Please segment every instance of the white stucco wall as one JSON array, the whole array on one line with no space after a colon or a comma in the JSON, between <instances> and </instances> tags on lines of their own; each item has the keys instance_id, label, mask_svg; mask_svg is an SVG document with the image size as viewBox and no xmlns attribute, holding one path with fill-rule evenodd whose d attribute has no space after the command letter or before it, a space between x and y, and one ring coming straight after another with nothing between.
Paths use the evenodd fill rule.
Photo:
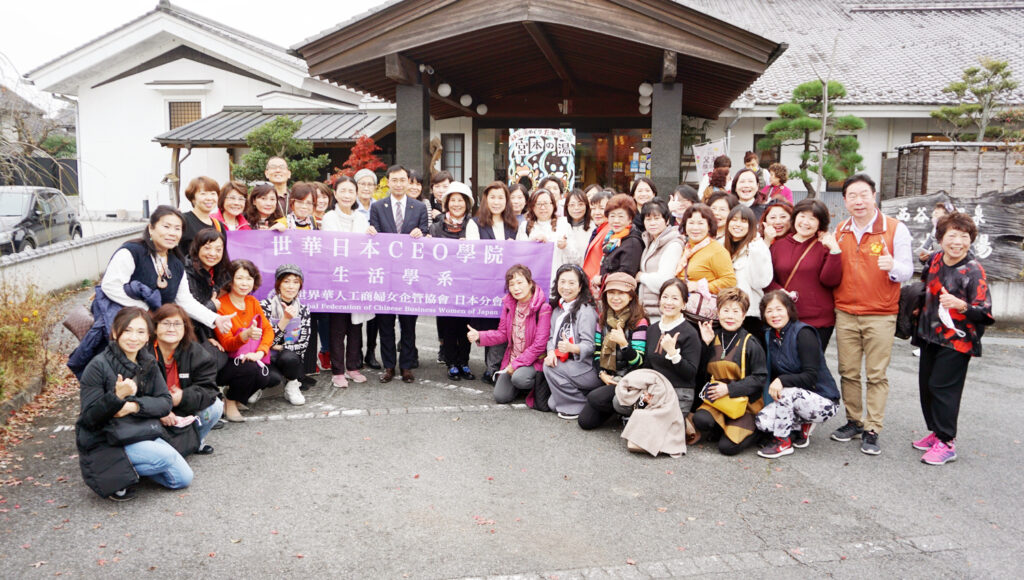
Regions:
<instances>
[{"instance_id":1,"label":"white stucco wall","mask_svg":"<svg viewBox=\"0 0 1024 580\"><path fill-rule=\"evenodd\" d=\"M168 103L173 100L202 101L202 116L218 112L224 105L257 105L256 95L278 88L274 85L187 60L178 60L96 88L81 87L79 98L80 119L78 129L78 145L81 157L81 185L84 210L96 216L125 210L130 216L141 213L143 199L149 199L151 207L168 201L168 188L159 182L171 169L171 150L153 142L153 137L169 130ZM228 178L227 156L223 149L195 149L181 166L182 192L186 183L195 176L208 175L222 182ZM170 80L212 80L203 92L155 90L148 82Z\"/></svg>"}]
</instances>

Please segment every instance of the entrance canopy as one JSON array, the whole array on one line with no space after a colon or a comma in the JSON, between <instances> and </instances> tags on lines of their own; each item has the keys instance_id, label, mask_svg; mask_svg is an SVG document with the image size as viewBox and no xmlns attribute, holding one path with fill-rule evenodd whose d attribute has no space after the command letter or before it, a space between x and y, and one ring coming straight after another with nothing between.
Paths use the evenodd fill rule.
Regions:
<instances>
[{"instance_id":1,"label":"entrance canopy","mask_svg":"<svg viewBox=\"0 0 1024 580\"><path fill-rule=\"evenodd\" d=\"M464 116L496 118L641 117L638 88L642 83L682 84L682 114L716 119L787 47L669 0L405 0L392 2L292 47L307 62L310 74L394 102L400 85L425 85L429 91L429 112L436 119ZM464 94L472 98L468 107L459 102Z\"/></svg>"}]
</instances>

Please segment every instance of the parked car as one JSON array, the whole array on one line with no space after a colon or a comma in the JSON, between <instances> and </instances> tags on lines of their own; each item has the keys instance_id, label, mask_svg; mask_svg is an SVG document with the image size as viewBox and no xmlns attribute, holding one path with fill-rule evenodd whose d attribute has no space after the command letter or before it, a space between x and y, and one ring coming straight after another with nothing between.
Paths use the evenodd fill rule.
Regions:
<instances>
[{"instance_id":1,"label":"parked car","mask_svg":"<svg viewBox=\"0 0 1024 580\"><path fill-rule=\"evenodd\" d=\"M81 238L83 234L82 226L77 217L77 213L64 195L58 190L51 188L28 186L0 186L0 255L10 254L62 241Z\"/></svg>"}]
</instances>

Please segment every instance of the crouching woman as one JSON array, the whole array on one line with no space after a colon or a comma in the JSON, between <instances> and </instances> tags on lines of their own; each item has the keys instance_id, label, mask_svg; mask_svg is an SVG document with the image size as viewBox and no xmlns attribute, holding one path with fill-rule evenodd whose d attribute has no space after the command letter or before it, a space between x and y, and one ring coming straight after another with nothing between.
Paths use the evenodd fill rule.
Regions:
<instances>
[{"instance_id":1,"label":"crouching woman","mask_svg":"<svg viewBox=\"0 0 1024 580\"><path fill-rule=\"evenodd\" d=\"M184 456L190 453L209 454L213 452L213 448L205 443L206 438L223 413L223 405L216 383L218 364L212 353L197 340L190 320L183 308L175 304L164 304L154 314L156 339L154 350L160 370L171 396L173 408L160 422L171 430L171 442ZM193 434L195 430L177 429L182 423L194 421L191 417L198 418L198 439Z\"/></svg>"},{"instance_id":2,"label":"crouching woman","mask_svg":"<svg viewBox=\"0 0 1024 580\"><path fill-rule=\"evenodd\" d=\"M132 499L135 493L132 487L143 477L149 477L164 487L175 489L187 487L193 479L193 472L184 459L171 445L161 438L165 432L160 422L172 409L172 400L149 346L154 333L153 325L147 313L136 307L126 307L117 313L112 323L111 340L106 349L93 359L84 370L80 384L81 411L76 426L76 441L83 478L88 486L99 495L117 501Z\"/></svg>"},{"instance_id":3,"label":"crouching woman","mask_svg":"<svg viewBox=\"0 0 1024 580\"><path fill-rule=\"evenodd\" d=\"M767 345L770 374L772 378L767 394L773 401L758 414L756 422L759 429L773 435L775 439L757 452L761 457L772 458L793 453L793 447L806 448L814 425L825 422L838 411L840 396L833 377L826 365L817 330L813 327L798 320L795 304L786 291L776 290L765 295L760 305L761 317L768 327Z\"/></svg>"},{"instance_id":4,"label":"crouching woman","mask_svg":"<svg viewBox=\"0 0 1024 580\"><path fill-rule=\"evenodd\" d=\"M498 329L481 331L468 327L467 338L472 343L478 343L483 346L495 346L503 344L507 346L495 384L494 396L497 403L502 404L510 403L520 394L527 394L543 383L543 362L550 330L552 309L546 298L544 291L537 286L529 269L524 265L516 264L507 271L505 277L506 294L503 303ZM545 391L542 396L535 396L534 401L537 410L547 411L548 395Z\"/></svg>"}]
</instances>

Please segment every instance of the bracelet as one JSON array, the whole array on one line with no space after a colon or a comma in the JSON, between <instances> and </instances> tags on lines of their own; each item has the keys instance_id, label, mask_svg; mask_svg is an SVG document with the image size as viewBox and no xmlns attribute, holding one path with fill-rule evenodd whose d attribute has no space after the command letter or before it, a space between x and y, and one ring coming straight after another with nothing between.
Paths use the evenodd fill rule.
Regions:
<instances>
[{"instance_id":1,"label":"bracelet","mask_svg":"<svg viewBox=\"0 0 1024 580\"><path fill-rule=\"evenodd\" d=\"M838 255L842 253L841 249L836 251L830 251L829 253L832 255Z\"/></svg>"}]
</instances>

